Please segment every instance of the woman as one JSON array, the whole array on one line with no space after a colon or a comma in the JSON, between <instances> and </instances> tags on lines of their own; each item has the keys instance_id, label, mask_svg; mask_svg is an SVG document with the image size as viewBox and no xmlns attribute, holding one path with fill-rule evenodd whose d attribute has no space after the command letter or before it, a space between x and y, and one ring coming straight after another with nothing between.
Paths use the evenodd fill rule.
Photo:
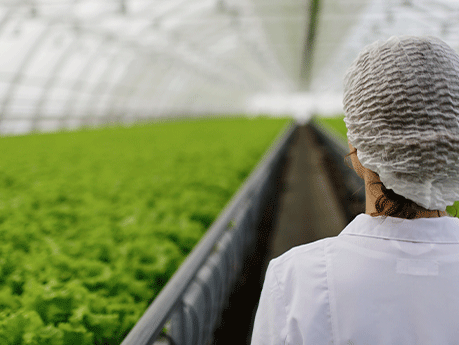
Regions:
<instances>
[{"instance_id":1,"label":"woman","mask_svg":"<svg viewBox=\"0 0 459 345\"><path fill-rule=\"evenodd\" d=\"M352 163L355 170L365 182L366 198L366 212L357 216L337 237L328 238L294 248L269 263L254 326L252 344L364 345L387 344L419 345L424 344L459 344L459 219L447 216L445 208L459 198L459 56L441 40L430 37L393 37L385 42L377 42L365 48L350 67L345 77L344 108Z\"/></svg>"}]
</instances>

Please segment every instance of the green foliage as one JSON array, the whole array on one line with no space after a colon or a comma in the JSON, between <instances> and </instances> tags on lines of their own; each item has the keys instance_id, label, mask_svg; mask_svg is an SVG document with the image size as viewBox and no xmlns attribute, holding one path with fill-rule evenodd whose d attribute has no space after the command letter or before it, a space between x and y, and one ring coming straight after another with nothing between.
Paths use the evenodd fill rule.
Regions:
<instances>
[{"instance_id":1,"label":"green foliage","mask_svg":"<svg viewBox=\"0 0 459 345\"><path fill-rule=\"evenodd\" d=\"M324 126L332 130L347 142L347 130L346 126L344 122L344 115L338 115L334 117L315 117L314 120L315 121Z\"/></svg>"},{"instance_id":2,"label":"green foliage","mask_svg":"<svg viewBox=\"0 0 459 345\"><path fill-rule=\"evenodd\" d=\"M68 345L111 345L120 343L208 227L288 120L284 119L221 119L158 123L149 125L12 137L0 138L0 343L7 345Z\"/></svg>"},{"instance_id":3,"label":"green foliage","mask_svg":"<svg viewBox=\"0 0 459 345\"><path fill-rule=\"evenodd\" d=\"M454 216L459 218L459 201L456 201L453 205L449 206L446 207L446 210L449 215Z\"/></svg>"}]
</instances>

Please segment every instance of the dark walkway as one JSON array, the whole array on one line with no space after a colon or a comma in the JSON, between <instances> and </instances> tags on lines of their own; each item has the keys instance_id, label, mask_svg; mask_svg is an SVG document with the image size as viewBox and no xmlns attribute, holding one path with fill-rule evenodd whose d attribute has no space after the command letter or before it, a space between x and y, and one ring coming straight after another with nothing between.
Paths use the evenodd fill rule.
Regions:
<instances>
[{"instance_id":1,"label":"dark walkway","mask_svg":"<svg viewBox=\"0 0 459 345\"><path fill-rule=\"evenodd\" d=\"M314 135L308 127L300 127L298 135L289 152L282 183L283 187L280 196L277 218L273 228L273 235L267 260L278 256L294 246L317 240L323 238L337 235L347 224L325 168L324 159L324 151L315 140Z\"/></svg>"},{"instance_id":2,"label":"dark walkway","mask_svg":"<svg viewBox=\"0 0 459 345\"><path fill-rule=\"evenodd\" d=\"M324 164L324 151L316 141L314 135L307 126L301 126L297 132L286 158L278 184L278 198L269 204L259 228L259 238L255 253L248 259L244 268L244 273L237 285L234 294L230 297L229 306L222 316L222 326L216 331L214 345L231 344L249 344L252 326L266 267L270 259L276 257L295 246L338 234L347 224L344 214L330 182Z\"/></svg>"}]
</instances>

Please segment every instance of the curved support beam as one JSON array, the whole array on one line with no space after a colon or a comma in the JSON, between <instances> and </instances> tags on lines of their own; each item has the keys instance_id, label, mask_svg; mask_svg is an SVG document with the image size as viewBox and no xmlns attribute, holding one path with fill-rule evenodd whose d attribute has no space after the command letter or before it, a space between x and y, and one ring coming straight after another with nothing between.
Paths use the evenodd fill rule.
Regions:
<instances>
[{"instance_id":1,"label":"curved support beam","mask_svg":"<svg viewBox=\"0 0 459 345\"><path fill-rule=\"evenodd\" d=\"M3 17L0 22L0 36L1 34L9 20L10 19L12 14L16 11L18 7L14 6L11 6L8 10L7 12Z\"/></svg>"},{"instance_id":2,"label":"curved support beam","mask_svg":"<svg viewBox=\"0 0 459 345\"><path fill-rule=\"evenodd\" d=\"M71 92L65 107L66 110L64 111L65 115L63 118L63 122L64 122L71 118L72 113L76 103L78 99L77 95L86 83L87 78L92 69L93 66L99 52L102 49L109 43L109 40L104 40L100 42L100 43L94 51L94 53L89 56L86 63L83 67L78 79L77 78L71 88Z\"/></svg>"},{"instance_id":3,"label":"curved support beam","mask_svg":"<svg viewBox=\"0 0 459 345\"><path fill-rule=\"evenodd\" d=\"M113 89L113 84L108 83L107 78L113 71L116 66L117 62L117 58L119 57L119 53L124 51L126 47L122 46L118 46L118 49L111 54L109 61L106 65L104 71L99 78L99 80L96 84L91 92L92 96L88 103L85 113L91 114L95 111L91 111L96 109L98 103L103 96L109 92L111 85ZM105 116L100 116L101 119Z\"/></svg>"},{"instance_id":4,"label":"curved support beam","mask_svg":"<svg viewBox=\"0 0 459 345\"><path fill-rule=\"evenodd\" d=\"M170 69L162 70L161 76L155 75L150 67L154 65L156 62L149 61L147 71L148 69L149 73L144 73L141 78L133 89L128 99L125 100L123 107L127 107L127 103L128 104L137 98L140 93L142 96L146 96L144 92L146 85L150 86L155 84L159 90L165 90L162 86L165 82L166 79L170 79L170 75L167 71ZM154 104L155 100L151 99L149 104ZM159 96L156 98L161 99L160 93L158 91ZM151 83L145 82L151 79ZM153 111L150 112L153 113Z\"/></svg>"},{"instance_id":5,"label":"curved support beam","mask_svg":"<svg viewBox=\"0 0 459 345\"><path fill-rule=\"evenodd\" d=\"M138 96L141 99L149 98L150 107L149 108L149 113L152 114L155 112L155 108L152 107L153 104L155 104L155 100L154 95L150 94L150 98L145 90L152 90L154 86L154 88L161 90L161 85L168 74L167 70L162 69L161 75L155 74L152 68L150 71L144 75L142 79L137 86L136 90L132 92L131 98L135 100ZM150 65L154 65L151 62ZM159 92L155 93L158 94Z\"/></svg>"},{"instance_id":6,"label":"curved support beam","mask_svg":"<svg viewBox=\"0 0 459 345\"><path fill-rule=\"evenodd\" d=\"M95 87L93 88L91 100L88 103L86 112L89 114L91 113L90 109L95 109L99 98L110 91L110 85L103 81L110 73L116 64L117 60L118 53L125 50L129 47L127 43L121 41L120 47L117 52L113 53L104 71L101 76L99 81ZM136 36L142 37L144 33L148 31L148 28L145 28L139 32ZM146 12L149 9L154 7L153 3L147 6ZM109 114L107 117L107 114L111 112L109 110L106 115L102 117L108 119L110 118ZM127 5L122 1L122 7ZM106 36L104 40L109 40ZM134 49L138 51L138 48L134 47ZM73 0L76 2L81 0Z\"/></svg>"},{"instance_id":7,"label":"curved support beam","mask_svg":"<svg viewBox=\"0 0 459 345\"><path fill-rule=\"evenodd\" d=\"M143 88L139 88L137 93L142 92L143 96L149 95L150 101L151 106L152 104L151 113L158 115L162 114L161 105L164 101L165 96L171 82L177 75L185 75L181 69L173 68L174 66L169 60L163 59L163 62L160 62L165 65L161 70L161 75L156 75L154 79L156 81L149 84L147 82ZM132 97L136 97L135 93Z\"/></svg>"},{"instance_id":8,"label":"curved support beam","mask_svg":"<svg viewBox=\"0 0 459 345\"><path fill-rule=\"evenodd\" d=\"M64 66L67 61L75 50L79 40L81 40L79 36L75 39L76 43L72 43L61 55L59 59L54 66L51 73L47 79L44 86L40 97L36 107L35 116L33 120L34 124L33 127L35 128L38 124L42 115L43 111L43 107L47 99L48 93L54 86L57 80L57 76Z\"/></svg>"},{"instance_id":9,"label":"curved support beam","mask_svg":"<svg viewBox=\"0 0 459 345\"><path fill-rule=\"evenodd\" d=\"M3 17L0 22L0 38L2 34L6 26L6 25L11 18L12 14L17 11L18 7L16 6L11 6ZM3 118L3 113L0 113L0 126L1 126Z\"/></svg>"},{"instance_id":10,"label":"curved support beam","mask_svg":"<svg viewBox=\"0 0 459 345\"><path fill-rule=\"evenodd\" d=\"M155 65L156 58L169 60L173 66L177 66L183 71L184 79L191 73L197 73L210 82L220 86L231 85L242 89L258 87L263 84L265 78L260 78L261 74L250 73L249 66L218 57L210 58L201 48L206 46L206 42L218 40L220 36L225 36L232 29L223 25L224 30L216 32L207 30L202 32L196 29L198 46L192 46L176 37L163 47L154 46L146 48L135 39L131 41L121 37L116 37L113 41L113 34L106 32L95 27L88 27L82 26L77 40L85 41L85 32L101 40L96 52L90 55L84 67L70 89L65 107L65 113L62 118L63 122L73 117L74 109L80 98L80 91L87 88L87 79L95 66L96 59L98 52L105 49L107 45L112 43L119 46L111 55L100 78L92 89L92 95L86 104L85 114L91 115L91 109L96 109L100 98L104 95L110 97L111 101L104 117L111 117L118 106L125 107L138 95L145 95L156 88L159 92L153 96L162 104L173 95L168 88L171 75L162 75L164 71L160 74L154 69L164 88L160 88L156 85L142 82L150 73L141 74L137 69L145 68L149 69ZM0 116L0 121L7 112L17 88L21 83L24 70L33 58L34 52L36 52L48 35L54 24L63 21L54 17L47 25L46 29L27 52L23 62L16 73L3 101ZM76 43L72 43L62 54L52 70L51 74L46 80L35 110L35 125L43 114L49 91L53 89L59 80L59 74L75 49ZM118 52L123 50L130 51L138 57L137 62L141 61L141 65L136 67L128 62L123 76L113 84L105 82L109 74L120 63L117 59ZM252 49L248 49L255 61L263 63L263 57L265 66L270 65L269 61L273 62L262 51L262 43L255 46L253 40L245 41ZM181 5L187 0L178 0L155 18L159 20L179 10ZM146 27L139 31L141 38L143 33L151 31L152 27ZM72 0L73 7L83 2L83 0ZM154 4L149 4L146 8L154 8ZM44 16L43 20L51 20ZM240 25L237 30L243 30ZM129 75L133 70L135 75ZM4 21L9 19L5 16ZM2 23L0 21L0 32Z\"/></svg>"},{"instance_id":11,"label":"curved support beam","mask_svg":"<svg viewBox=\"0 0 459 345\"><path fill-rule=\"evenodd\" d=\"M7 112L13 96L22 79L23 75L23 70L28 66L35 56L36 51L38 50L49 35L54 24L55 23L49 23L47 27L43 31L38 38L27 52L23 60L15 74L3 100L0 110L0 123L5 116Z\"/></svg>"},{"instance_id":12,"label":"curved support beam","mask_svg":"<svg viewBox=\"0 0 459 345\"><path fill-rule=\"evenodd\" d=\"M164 88L162 96L158 105L159 111L165 114L169 109L169 112L171 107L167 107L170 103L171 96L173 95L177 97L177 93L173 91L174 83L170 81L169 80L168 86ZM183 78L182 80L186 81L190 81L190 77L188 74L185 78L181 77L179 78ZM172 80L179 76L179 73L177 72ZM186 105L190 105L193 103L189 103ZM196 84L192 86L196 87ZM182 96L180 99L183 100Z\"/></svg>"},{"instance_id":13,"label":"curved support beam","mask_svg":"<svg viewBox=\"0 0 459 345\"><path fill-rule=\"evenodd\" d=\"M144 72L142 65L138 63L138 59L143 57L137 57L132 60L126 68L124 73L120 80L114 89L112 93L111 99L109 103L111 105L107 112L106 118L115 118L119 119L127 114L120 115L119 112L115 115L115 109L118 108L120 103L123 102L124 107L127 103L126 99L129 99L134 90L133 86L139 79ZM128 83L124 83L124 82L128 80ZM121 98L124 101L120 101Z\"/></svg>"}]
</instances>

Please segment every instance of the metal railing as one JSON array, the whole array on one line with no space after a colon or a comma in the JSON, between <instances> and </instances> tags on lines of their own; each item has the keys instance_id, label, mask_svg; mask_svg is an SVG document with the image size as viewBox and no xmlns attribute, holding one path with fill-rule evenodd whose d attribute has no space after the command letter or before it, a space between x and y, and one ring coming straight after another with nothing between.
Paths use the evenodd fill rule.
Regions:
<instances>
[{"instance_id":1,"label":"metal railing","mask_svg":"<svg viewBox=\"0 0 459 345\"><path fill-rule=\"evenodd\" d=\"M276 186L276 172L292 138L297 125L291 122L278 137L246 181L202 238L146 311L124 340L121 345L152 345L158 338L162 338L161 343L186 345L191 344L211 344L214 331L219 322L219 318L234 284L240 273L246 256L254 249L257 227L265 207L265 203Z\"/></svg>"}]
</instances>

